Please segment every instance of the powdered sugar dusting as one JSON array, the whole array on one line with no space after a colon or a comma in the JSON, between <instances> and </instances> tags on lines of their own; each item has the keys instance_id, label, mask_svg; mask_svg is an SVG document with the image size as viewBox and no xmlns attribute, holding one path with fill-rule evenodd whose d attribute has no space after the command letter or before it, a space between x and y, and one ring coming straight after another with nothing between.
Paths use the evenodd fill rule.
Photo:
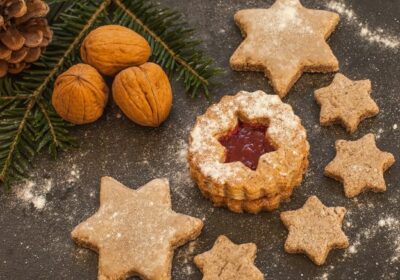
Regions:
<instances>
[{"instance_id":1,"label":"powdered sugar dusting","mask_svg":"<svg viewBox=\"0 0 400 280\"><path fill-rule=\"evenodd\" d=\"M299 17L298 16L297 9L295 5L294 1L290 2L287 3L289 4L281 5L278 13L277 14L277 18L279 18L277 26L277 30L281 31L282 30L286 29L289 25L299 26L301 25L301 21Z\"/></svg>"},{"instance_id":2,"label":"powdered sugar dusting","mask_svg":"<svg viewBox=\"0 0 400 280\"><path fill-rule=\"evenodd\" d=\"M306 145L306 133L300 122L299 118L294 114L292 108L288 105L282 102L278 96L274 95L268 95L261 91L251 92L242 91L235 96L227 96L222 99L220 103L210 107L206 114L198 118L198 120L191 134L191 142L189 150L191 155L203 174L222 184L228 182L239 182L242 177L236 175L249 172L246 167L240 162L224 163L225 151L218 141L218 137L231 130L236 126L239 117L249 121L266 122L268 125L268 134L272 142L280 146L285 147L283 150L265 154L260 159L260 166L267 165L278 170L277 176L285 176L290 173L299 166L298 161L302 162L304 157L303 153L298 153L297 149L306 150L303 146ZM292 155L293 162L289 163L283 168L280 164L288 161L280 158ZM243 180L247 176L243 176Z\"/></svg>"},{"instance_id":3,"label":"powdered sugar dusting","mask_svg":"<svg viewBox=\"0 0 400 280\"><path fill-rule=\"evenodd\" d=\"M350 22L356 26L359 30L359 35L363 38L372 43L376 43L388 48L396 49L400 47L400 39L398 36L392 35L387 34L382 28L372 29L365 23L361 21L352 9L347 6L344 2L331 1L326 4L327 8L331 9L337 12L346 18Z\"/></svg>"},{"instance_id":4,"label":"powdered sugar dusting","mask_svg":"<svg viewBox=\"0 0 400 280\"><path fill-rule=\"evenodd\" d=\"M177 255L177 258L180 263L184 264L183 271L185 275L192 275L194 272L192 263L195 254L195 250L197 246L197 240L190 242L184 249L179 251Z\"/></svg>"},{"instance_id":5,"label":"powdered sugar dusting","mask_svg":"<svg viewBox=\"0 0 400 280\"><path fill-rule=\"evenodd\" d=\"M78 165L74 164L73 163L72 168L70 172L70 176L67 180L68 183L75 183L78 179L79 181L80 176L80 172L77 168L77 166Z\"/></svg>"},{"instance_id":6,"label":"powdered sugar dusting","mask_svg":"<svg viewBox=\"0 0 400 280\"><path fill-rule=\"evenodd\" d=\"M378 238L381 240L385 239L388 240L390 248L393 248L392 252L387 260L388 266L398 266L400 263L400 220L396 217L390 215L386 215L377 220L373 223L363 228L358 226L357 227L357 233L354 238L350 238L350 245L344 254L342 259L338 260L342 263L346 262L349 258L353 258L359 254L364 254L368 249L368 243ZM344 225L346 230L354 229L355 225L351 221L353 212L349 210L346 216L347 221ZM373 209L374 205L371 203L364 203L358 202L357 199L354 199L358 206L360 211L365 211L368 209ZM335 269L335 266L329 266L318 279L329 279L329 273ZM396 278L386 278L382 276L385 279L398 279Z\"/></svg>"},{"instance_id":7,"label":"powdered sugar dusting","mask_svg":"<svg viewBox=\"0 0 400 280\"><path fill-rule=\"evenodd\" d=\"M30 178L13 187L13 192L15 195L16 200L14 204L17 200L19 205L21 201L23 206L27 206L32 205L35 210L41 211L46 210L49 203L47 198L50 193L55 190L54 186L57 184L64 185L67 189L75 185L79 181L80 177L80 171L76 164L72 164L69 170L64 167L63 168L65 175L61 178L56 179L51 177L45 178L40 177L35 173L31 174Z\"/></svg>"},{"instance_id":8,"label":"powdered sugar dusting","mask_svg":"<svg viewBox=\"0 0 400 280\"><path fill-rule=\"evenodd\" d=\"M361 246L364 242L366 240L373 238L379 234L382 234L382 232L391 239L394 245L394 252L390 260L392 263L400 261L400 220L396 218L390 216L386 216L381 218L376 224L376 225L358 233L350 246L347 251L345 257L352 255L357 254Z\"/></svg>"},{"instance_id":9,"label":"powdered sugar dusting","mask_svg":"<svg viewBox=\"0 0 400 280\"><path fill-rule=\"evenodd\" d=\"M43 183L38 185L35 181L26 181L19 185L15 187L15 193L18 199L19 199L23 202L28 204L32 204L37 210L41 210L45 207L47 202L46 199L46 194L49 193L52 188L52 179L46 179Z\"/></svg>"},{"instance_id":10,"label":"powdered sugar dusting","mask_svg":"<svg viewBox=\"0 0 400 280\"><path fill-rule=\"evenodd\" d=\"M270 24L274 24L274 29L277 33L285 30L290 31L294 31L302 33L313 33L313 31L307 23L307 22L302 20L298 12L299 2L294 0L289 0L285 1L278 2L273 6L274 12L274 17Z\"/></svg>"}]
</instances>

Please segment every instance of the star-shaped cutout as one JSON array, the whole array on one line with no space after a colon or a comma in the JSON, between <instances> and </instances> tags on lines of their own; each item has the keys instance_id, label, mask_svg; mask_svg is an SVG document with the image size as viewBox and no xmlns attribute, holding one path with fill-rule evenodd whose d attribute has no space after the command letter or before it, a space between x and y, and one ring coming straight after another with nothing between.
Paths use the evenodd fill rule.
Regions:
<instances>
[{"instance_id":1,"label":"star-shaped cutout","mask_svg":"<svg viewBox=\"0 0 400 280\"><path fill-rule=\"evenodd\" d=\"M327 11L307 9L302 6L299 0L278 0L268 9L252 9L240 10L235 14L234 19L245 39L231 57L230 62L232 69L240 71L262 71L270 80L273 88L280 97L284 97L304 72L330 72L338 70L338 61L325 41L335 29L339 21L339 14Z\"/></svg>"},{"instance_id":2,"label":"star-shaped cutout","mask_svg":"<svg viewBox=\"0 0 400 280\"><path fill-rule=\"evenodd\" d=\"M200 234L203 224L201 220L172 211L169 185L167 179L158 179L151 181L136 191L126 187L110 177L103 177L101 181L100 200L100 207L95 214L77 226L72 232L72 238L78 243L94 250L99 253L99 260L98 279L124 279L135 275L147 279L171 279L171 268L174 248L194 239Z\"/></svg>"},{"instance_id":3,"label":"star-shaped cutout","mask_svg":"<svg viewBox=\"0 0 400 280\"><path fill-rule=\"evenodd\" d=\"M275 151L276 149L266 135L268 127L260 124L253 124L244 122L239 120L236 127L226 135L219 138L219 142L225 147L226 152L225 163L240 161L249 168L253 170L257 169L259 159L263 154Z\"/></svg>"},{"instance_id":4,"label":"star-shaped cutout","mask_svg":"<svg viewBox=\"0 0 400 280\"><path fill-rule=\"evenodd\" d=\"M305 253L315 264L320 265L324 264L331 249L336 248L347 248L349 245L348 239L342 230L342 224L346 209L342 207L327 207L315 196L310 196L302 208L294 211L281 212L281 219L289 232L288 237L285 243L285 250L289 253Z\"/></svg>"},{"instance_id":5,"label":"star-shaped cutout","mask_svg":"<svg viewBox=\"0 0 400 280\"><path fill-rule=\"evenodd\" d=\"M204 280L230 280L234 279L239 280L260 280L264 279L262 273L254 264L257 248L254 243L249 243L237 245L232 242L225 236L221 235L216 241L212 249L199 255L195 256L194 261L201 271L202 271Z\"/></svg>"},{"instance_id":6,"label":"star-shaped cutout","mask_svg":"<svg viewBox=\"0 0 400 280\"><path fill-rule=\"evenodd\" d=\"M369 189L375 192L381 192L386 191L386 186L383 174L386 170L394 164L395 160L394 156L390 153L384 152L377 148L374 134L368 134L359 140L353 141L338 140L336 143L336 157L325 168L325 175L342 182L343 184L346 197L351 198L356 196L362 192Z\"/></svg>"},{"instance_id":7,"label":"star-shaped cutout","mask_svg":"<svg viewBox=\"0 0 400 280\"><path fill-rule=\"evenodd\" d=\"M338 72L331 84L327 87L319 89L315 91L315 97L317 101L321 106L320 121L321 125L329 125L340 122L346 128L349 133L355 132L360 122L365 119L376 115L379 113L379 109L376 103L371 97L371 84L370 80L353 81Z\"/></svg>"}]
</instances>

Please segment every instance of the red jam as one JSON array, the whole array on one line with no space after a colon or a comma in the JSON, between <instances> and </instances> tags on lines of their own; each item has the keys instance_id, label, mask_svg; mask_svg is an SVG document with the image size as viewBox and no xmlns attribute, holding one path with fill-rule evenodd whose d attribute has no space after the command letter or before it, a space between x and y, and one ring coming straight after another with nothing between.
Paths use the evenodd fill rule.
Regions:
<instances>
[{"instance_id":1,"label":"red jam","mask_svg":"<svg viewBox=\"0 0 400 280\"><path fill-rule=\"evenodd\" d=\"M276 150L270 141L266 137L267 126L259 124L255 124L245 123L239 120L238 124L235 129L228 134L219 138L219 142L226 148L226 154L225 163L240 161L246 166L252 170L256 170L259 158L266 153L272 152Z\"/></svg>"}]
</instances>

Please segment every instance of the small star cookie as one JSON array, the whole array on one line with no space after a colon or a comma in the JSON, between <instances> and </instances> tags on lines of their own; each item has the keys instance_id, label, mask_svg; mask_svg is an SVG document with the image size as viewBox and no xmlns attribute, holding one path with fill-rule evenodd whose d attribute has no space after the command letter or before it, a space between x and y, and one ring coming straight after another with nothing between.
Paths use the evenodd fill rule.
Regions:
<instances>
[{"instance_id":1,"label":"small star cookie","mask_svg":"<svg viewBox=\"0 0 400 280\"><path fill-rule=\"evenodd\" d=\"M353 81L338 72L331 84L327 87L322 88L315 91L315 99L320 106L321 104L320 123L325 126L340 122L346 128L349 133L355 132L360 122L367 118L375 116L379 113L379 109L376 103L371 97L371 84L370 80Z\"/></svg>"},{"instance_id":2,"label":"small star cookie","mask_svg":"<svg viewBox=\"0 0 400 280\"><path fill-rule=\"evenodd\" d=\"M338 248L344 249L349 246L348 238L342 230L342 224L346 209L343 207L327 207L315 196L310 196L303 207L297 210L282 212L280 216L282 221L289 232L288 237L285 243L285 251L289 253L305 253L315 264L320 265L324 264L331 249Z\"/></svg>"},{"instance_id":3,"label":"small star cookie","mask_svg":"<svg viewBox=\"0 0 400 280\"><path fill-rule=\"evenodd\" d=\"M339 15L333 12L308 9L302 6L299 0L278 0L268 9L247 9L238 11L235 15L234 19L245 39L231 57L230 62L232 69L239 71L262 71L269 78L273 88L280 97L284 97L304 72L330 72L338 70L338 61L325 41L335 29L339 21Z\"/></svg>"},{"instance_id":4,"label":"small star cookie","mask_svg":"<svg viewBox=\"0 0 400 280\"><path fill-rule=\"evenodd\" d=\"M76 226L71 235L77 243L94 250L99 253L98 279L104 280L109 279L125 279L131 276L139 276L145 279L164 280L171 279L171 268L174 248L196 238L201 232L203 225L201 220L172 211L169 184L166 179L158 179L151 181L136 191L126 187L117 181L109 177L103 177L101 181L100 198L100 207L96 213L85 221Z\"/></svg>"},{"instance_id":5,"label":"small star cookie","mask_svg":"<svg viewBox=\"0 0 400 280\"><path fill-rule=\"evenodd\" d=\"M376 147L375 136L372 134L368 134L356 141L350 141L338 140L336 143L336 157L325 168L325 175L339 181L343 182L346 197L352 198L369 189L375 192L382 192L386 191L386 186L383 174L386 170L394 164L395 160L394 156L391 153L383 152Z\"/></svg>"},{"instance_id":6,"label":"small star cookie","mask_svg":"<svg viewBox=\"0 0 400 280\"><path fill-rule=\"evenodd\" d=\"M194 261L195 263L203 273L203 280L260 280L264 279L262 273L254 264L257 249L255 243L249 243L237 245L232 242L225 236L221 235L216 241L212 249L199 255L195 256Z\"/></svg>"}]
</instances>

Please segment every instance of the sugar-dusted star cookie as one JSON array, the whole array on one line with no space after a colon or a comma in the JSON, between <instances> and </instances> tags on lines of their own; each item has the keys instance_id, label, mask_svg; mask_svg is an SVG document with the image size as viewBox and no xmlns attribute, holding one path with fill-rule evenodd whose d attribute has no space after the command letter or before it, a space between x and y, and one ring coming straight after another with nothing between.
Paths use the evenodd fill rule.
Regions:
<instances>
[{"instance_id":1,"label":"sugar-dusted star cookie","mask_svg":"<svg viewBox=\"0 0 400 280\"><path fill-rule=\"evenodd\" d=\"M342 74L338 73L331 84L327 87L322 88L315 91L315 96L317 103L321 105L320 124L325 126L340 122L346 129L350 133L355 132L360 122L367 118L375 116L379 113L379 109L376 103L371 97L371 84L370 80L353 81L349 79Z\"/></svg>"},{"instance_id":2,"label":"sugar-dusted star cookie","mask_svg":"<svg viewBox=\"0 0 400 280\"><path fill-rule=\"evenodd\" d=\"M342 230L342 224L346 209L343 207L327 207L315 196L310 196L303 207L297 210L282 212L280 216L282 221L289 232L288 237L285 243L285 251L289 253L305 253L315 264L320 265L324 264L327 257L330 251L335 248L347 248L349 245L348 238Z\"/></svg>"},{"instance_id":3,"label":"sugar-dusted star cookie","mask_svg":"<svg viewBox=\"0 0 400 280\"><path fill-rule=\"evenodd\" d=\"M72 237L77 243L92 249L99 253L99 260L98 279L104 280L109 279L125 279L133 275L152 280L162 280L171 279L171 267L174 248L194 239L200 234L203 224L201 220L172 211L169 184L167 179L158 179L151 181L137 190L130 189L110 177L103 177L101 181L100 200L100 207L96 213L80 224L72 232Z\"/></svg>"},{"instance_id":4,"label":"sugar-dusted star cookie","mask_svg":"<svg viewBox=\"0 0 400 280\"><path fill-rule=\"evenodd\" d=\"M362 192L367 190L371 190L375 192L382 192L386 191L386 186L383 174L386 170L394 164L395 160L394 156L390 153L379 150L376 145L374 134L368 134L356 141L352 141L338 140L336 143L336 157L325 168L325 175L342 182L343 184L346 197L351 198L356 196Z\"/></svg>"},{"instance_id":5,"label":"sugar-dusted star cookie","mask_svg":"<svg viewBox=\"0 0 400 280\"><path fill-rule=\"evenodd\" d=\"M253 243L249 243L237 245L232 242L225 236L221 234L216 241L212 249L199 255L195 256L194 261L195 263L203 273L203 280L264 280L262 272L254 265L254 259L255 261L257 246Z\"/></svg>"},{"instance_id":6,"label":"sugar-dusted star cookie","mask_svg":"<svg viewBox=\"0 0 400 280\"><path fill-rule=\"evenodd\" d=\"M230 62L232 69L240 71L262 71L269 78L273 88L280 97L284 97L304 72L330 72L338 70L338 61L325 41L335 29L339 21L339 15L333 12L307 9L302 6L299 0L278 0L268 9L252 9L240 10L235 14L234 19L245 39L231 57Z\"/></svg>"}]
</instances>

